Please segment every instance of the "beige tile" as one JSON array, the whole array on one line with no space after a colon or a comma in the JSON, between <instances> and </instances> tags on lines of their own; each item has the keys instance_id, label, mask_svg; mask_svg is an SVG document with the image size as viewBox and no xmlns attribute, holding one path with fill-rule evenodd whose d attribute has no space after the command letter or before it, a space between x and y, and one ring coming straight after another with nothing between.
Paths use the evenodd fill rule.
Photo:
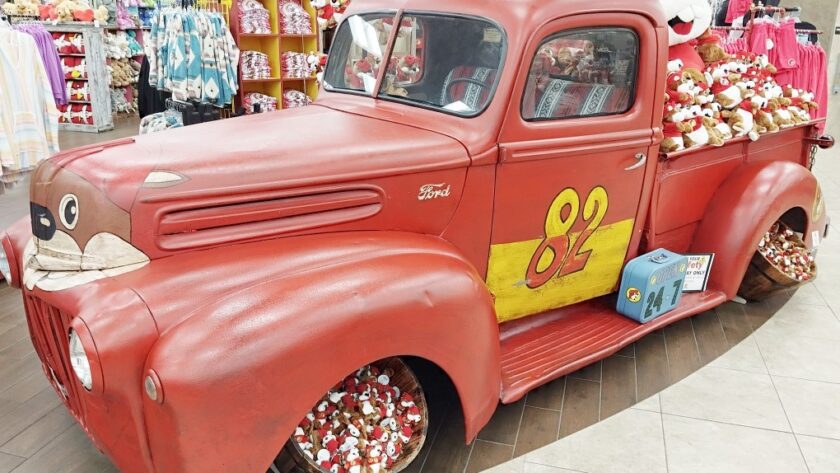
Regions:
<instances>
[{"instance_id":1,"label":"beige tile","mask_svg":"<svg viewBox=\"0 0 840 473\"><path fill-rule=\"evenodd\" d=\"M710 367L725 368L750 372L766 374L768 371L757 344L752 336L749 336L733 347L727 352L709 364Z\"/></svg>"},{"instance_id":2,"label":"beige tile","mask_svg":"<svg viewBox=\"0 0 840 473\"><path fill-rule=\"evenodd\" d=\"M584 473L577 470L573 470L555 467L533 463L526 462L525 465L524 473Z\"/></svg>"},{"instance_id":3,"label":"beige tile","mask_svg":"<svg viewBox=\"0 0 840 473\"><path fill-rule=\"evenodd\" d=\"M762 334L780 336L822 338L836 341L840 340L840 322L829 307L823 306L789 303L760 329Z\"/></svg>"},{"instance_id":4,"label":"beige tile","mask_svg":"<svg viewBox=\"0 0 840 473\"><path fill-rule=\"evenodd\" d=\"M754 336L771 375L793 377L821 381L840 383L840 342L824 339L788 336L763 333L760 329Z\"/></svg>"},{"instance_id":5,"label":"beige tile","mask_svg":"<svg viewBox=\"0 0 840 473\"><path fill-rule=\"evenodd\" d=\"M661 407L660 394L655 394L631 407L637 409L653 412L661 413Z\"/></svg>"},{"instance_id":6,"label":"beige tile","mask_svg":"<svg viewBox=\"0 0 840 473\"><path fill-rule=\"evenodd\" d=\"M840 440L835 440L813 437L802 435L797 435L798 442L811 473L835 473L840 472Z\"/></svg>"},{"instance_id":7,"label":"beige tile","mask_svg":"<svg viewBox=\"0 0 840 473\"><path fill-rule=\"evenodd\" d=\"M783 405L795 433L831 438L840 440L840 384L834 384L779 377L774 377L774 381Z\"/></svg>"},{"instance_id":8,"label":"beige tile","mask_svg":"<svg viewBox=\"0 0 840 473\"><path fill-rule=\"evenodd\" d=\"M790 299L789 303L796 304L827 306L826 302L814 283L807 283L798 288L795 293Z\"/></svg>"},{"instance_id":9,"label":"beige tile","mask_svg":"<svg viewBox=\"0 0 840 473\"><path fill-rule=\"evenodd\" d=\"M790 431L790 427L769 375L743 372L719 368L705 367L674 386L668 388L660 394L662 413L754 427L785 431Z\"/></svg>"},{"instance_id":10,"label":"beige tile","mask_svg":"<svg viewBox=\"0 0 840 473\"><path fill-rule=\"evenodd\" d=\"M627 409L612 417L553 444L530 453L525 458L529 462L592 473L614 473L635 472L654 473L666 471L665 458L660 414L636 409Z\"/></svg>"},{"instance_id":11,"label":"beige tile","mask_svg":"<svg viewBox=\"0 0 840 473\"><path fill-rule=\"evenodd\" d=\"M15 456L2 453L0 453L0 473L8 473L12 471L26 459L24 458Z\"/></svg>"},{"instance_id":12,"label":"beige tile","mask_svg":"<svg viewBox=\"0 0 840 473\"><path fill-rule=\"evenodd\" d=\"M793 434L662 414L669 473L748 473L807 473L807 468L798 448Z\"/></svg>"}]
</instances>

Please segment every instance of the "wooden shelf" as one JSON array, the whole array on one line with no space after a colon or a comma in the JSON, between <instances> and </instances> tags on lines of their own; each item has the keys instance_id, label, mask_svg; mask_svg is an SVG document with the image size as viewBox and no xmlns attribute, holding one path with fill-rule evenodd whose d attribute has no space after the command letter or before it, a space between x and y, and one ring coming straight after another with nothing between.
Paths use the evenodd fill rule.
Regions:
<instances>
[{"instance_id":1,"label":"wooden shelf","mask_svg":"<svg viewBox=\"0 0 840 473\"><path fill-rule=\"evenodd\" d=\"M299 0L304 9L310 14L312 34L293 34L283 33L280 29L282 21L278 0L259 0L269 13L269 26L274 33L266 34L246 33L242 31L239 16L238 2L233 2L230 13L231 32L240 49L261 52L268 57L270 70L279 76L265 79L244 79L241 74L241 67L239 74L240 87L237 96L237 102L240 106L245 93L258 92L277 99L278 109L282 109L283 93L289 90L297 90L305 93L313 100L318 93L318 84L315 77L298 77L294 78L282 77L282 66L281 59L284 52L306 53L313 50L318 50L319 34L318 36L317 13L309 0Z\"/></svg>"},{"instance_id":2,"label":"wooden shelf","mask_svg":"<svg viewBox=\"0 0 840 473\"><path fill-rule=\"evenodd\" d=\"M265 78L247 79L242 79L243 84L244 83L255 83L274 82L282 80L282 78L278 77L273 77L269 78Z\"/></svg>"},{"instance_id":3,"label":"wooden shelf","mask_svg":"<svg viewBox=\"0 0 840 473\"><path fill-rule=\"evenodd\" d=\"M69 131L100 132L113 129L113 117L111 111L111 90L108 83L109 75L106 68L107 63L104 42L105 30L101 27L95 27L91 24L44 24L44 28L49 32L81 34L85 50L83 54L77 52L61 54L59 56L84 58L87 66L84 76L76 77L62 77L67 82L81 82L86 85L88 94L85 100L76 100L72 93L68 95L68 104L78 107L83 106L89 107L93 120L93 125L68 123L59 123L59 129ZM115 25L106 25L110 27Z\"/></svg>"}]
</instances>

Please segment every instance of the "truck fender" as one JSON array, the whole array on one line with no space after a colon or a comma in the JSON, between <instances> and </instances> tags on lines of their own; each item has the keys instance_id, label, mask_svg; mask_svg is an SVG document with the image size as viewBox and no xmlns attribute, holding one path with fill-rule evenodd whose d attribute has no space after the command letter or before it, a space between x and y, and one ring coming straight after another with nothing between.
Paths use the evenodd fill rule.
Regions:
<instances>
[{"instance_id":1,"label":"truck fender","mask_svg":"<svg viewBox=\"0 0 840 473\"><path fill-rule=\"evenodd\" d=\"M715 258L709 280L709 289L723 290L730 299L735 296L751 259L757 248L760 240L773 223L792 209L800 209L805 221L796 229L803 232L809 240L811 230L820 228L825 217L817 179L806 167L786 161L748 163L738 168L721 186L708 206L697 230L691 248L691 253L715 253ZM819 214L815 220L813 213Z\"/></svg>"},{"instance_id":2,"label":"truck fender","mask_svg":"<svg viewBox=\"0 0 840 473\"><path fill-rule=\"evenodd\" d=\"M151 449L156 471L263 473L313 404L344 377L364 365L391 356L417 356L436 364L450 377L461 399L468 442L490 418L498 402L500 386L499 332L491 296L477 272L450 244L436 237L399 233L376 232L371 238L397 240L355 258L337 258L337 263L263 280L212 303L164 333L148 355L145 373L154 373L161 391L156 402L143 395ZM225 277L213 274L213 251L205 257L207 278ZM308 251L326 251L315 243ZM354 240L348 236L343 240L349 245Z\"/></svg>"}]
</instances>

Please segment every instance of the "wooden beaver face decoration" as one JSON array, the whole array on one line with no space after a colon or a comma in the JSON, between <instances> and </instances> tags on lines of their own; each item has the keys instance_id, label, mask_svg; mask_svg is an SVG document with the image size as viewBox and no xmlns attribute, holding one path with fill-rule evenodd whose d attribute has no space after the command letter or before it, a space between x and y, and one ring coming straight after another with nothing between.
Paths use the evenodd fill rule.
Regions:
<instances>
[{"instance_id":1,"label":"wooden beaver face decoration","mask_svg":"<svg viewBox=\"0 0 840 473\"><path fill-rule=\"evenodd\" d=\"M59 168L49 162L44 162L37 169L33 176L30 199L30 208L33 236L24 253L24 283L29 290L37 287L48 292L72 288L86 283L138 269L149 262L149 258L131 244L131 221L129 212L119 207L107 198L100 190L71 171Z\"/></svg>"}]
</instances>

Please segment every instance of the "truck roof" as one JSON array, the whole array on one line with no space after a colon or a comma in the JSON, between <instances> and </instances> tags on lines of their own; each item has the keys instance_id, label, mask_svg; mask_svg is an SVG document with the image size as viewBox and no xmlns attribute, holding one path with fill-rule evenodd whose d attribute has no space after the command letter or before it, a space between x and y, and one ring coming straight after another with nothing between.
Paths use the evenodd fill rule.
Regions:
<instances>
[{"instance_id":1,"label":"truck roof","mask_svg":"<svg viewBox=\"0 0 840 473\"><path fill-rule=\"evenodd\" d=\"M425 11L468 14L492 19L504 27L512 43L517 32L528 33L547 21L566 16L588 13L609 12L633 12L647 16L654 20L654 25L658 27L667 25L659 0L634 0L630 2L623 0L358 0L353 2L347 14L373 10L395 10L400 9L418 11Z\"/></svg>"}]
</instances>

